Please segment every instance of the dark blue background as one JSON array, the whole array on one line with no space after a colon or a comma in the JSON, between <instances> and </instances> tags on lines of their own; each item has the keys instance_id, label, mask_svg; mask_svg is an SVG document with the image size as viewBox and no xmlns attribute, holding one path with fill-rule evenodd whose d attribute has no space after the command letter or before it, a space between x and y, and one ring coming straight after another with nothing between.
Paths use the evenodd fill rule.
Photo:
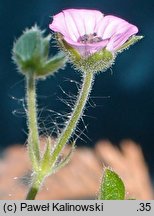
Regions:
<instances>
[{"instance_id":1,"label":"dark blue background","mask_svg":"<svg viewBox=\"0 0 154 216\"><path fill-rule=\"evenodd\" d=\"M11 51L14 39L19 37L24 29L31 26L36 23L49 33L48 25L51 19L50 17L63 9L70 8L87 8L98 9L107 14L112 14L121 17L138 26L140 31L139 34L146 36L143 40L120 55L119 55L113 68L104 73L100 74L96 77L95 83L91 97L101 96L97 98L92 98L96 106L90 107L85 114L95 118L84 117L86 125L88 123L88 131L85 132L91 140L90 141L82 135L82 138L87 142L79 141L77 142L91 147L98 140L102 138L107 138L116 143L125 138L130 138L140 143L143 149L150 168L154 171L154 166L152 162L154 153L154 68L153 70L154 60L154 4L153 0L143 1L145 0L109 0L92 0L86 1L80 0L76 1L70 0L58 0L54 1L48 0L29 0L25 1L13 0L0 0L0 97L1 101L0 106L0 135L1 147L16 143L24 143L26 139L27 128L25 118L20 114L14 115L12 112L24 111L21 99L24 97L25 92L24 77L16 72L16 68L11 59ZM56 99L58 97L64 97L59 87L60 85L66 92L77 93L75 85L69 81L65 82L67 78L79 81L81 76L68 66L65 71L61 71L56 75L38 83L39 104L39 108L44 107L55 110L61 111L66 107ZM44 109L42 115L46 120L49 113ZM53 125L49 122L48 128ZM48 129L48 134L52 131ZM14 101L13 97L18 98ZM55 48L52 49L55 53ZM83 128L83 123L80 127Z\"/></svg>"}]
</instances>

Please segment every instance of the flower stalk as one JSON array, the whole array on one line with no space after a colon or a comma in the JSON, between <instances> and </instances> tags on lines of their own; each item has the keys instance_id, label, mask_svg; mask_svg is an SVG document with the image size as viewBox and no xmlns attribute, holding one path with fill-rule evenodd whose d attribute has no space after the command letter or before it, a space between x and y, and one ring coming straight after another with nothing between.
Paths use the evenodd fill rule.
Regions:
<instances>
[{"instance_id":1,"label":"flower stalk","mask_svg":"<svg viewBox=\"0 0 154 216\"><path fill-rule=\"evenodd\" d=\"M85 72L83 78L83 82L82 87L80 91L79 96L73 110L72 114L63 131L58 139L54 149L50 157L50 162L49 160L50 166L51 171L53 166L54 167L56 160L57 162L58 157L62 150L64 146L72 135L81 116L84 110L86 102L87 102L92 86L94 77L94 75L93 73ZM49 176L48 169L45 174L44 170L40 169L39 169L34 177L33 182L29 191L26 199L29 200L33 200L37 194L41 186L44 179L48 174ZM36 136L35 138L36 133L34 133L32 137L33 139L33 141L37 141ZM32 146L32 150L33 148L35 152L35 146L36 148L38 142L34 142L36 143ZM32 120L30 117L30 121ZM38 159L38 155L36 155L37 157ZM30 142L29 145L31 146Z\"/></svg>"},{"instance_id":2,"label":"flower stalk","mask_svg":"<svg viewBox=\"0 0 154 216\"><path fill-rule=\"evenodd\" d=\"M40 159L39 140L39 135L37 121L37 117L36 98L36 92L35 79L35 75L32 73L28 73L26 77L27 87L27 110L28 126L29 134L28 141L28 145L29 153L32 163L33 169L36 171L38 168L39 163Z\"/></svg>"},{"instance_id":3,"label":"flower stalk","mask_svg":"<svg viewBox=\"0 0 154 216\"><path fill-rule=\"evenodd\" d=\"M57 158L64 146L72 135L81 116L83 112L91 90L94 78L94 74L87 71L83 74L83 82L78 99L74 107L72 114L63 131L58 139L54 149L52 153L52 163L55 163L57 159Z\"/></svg>"}]
</instances>

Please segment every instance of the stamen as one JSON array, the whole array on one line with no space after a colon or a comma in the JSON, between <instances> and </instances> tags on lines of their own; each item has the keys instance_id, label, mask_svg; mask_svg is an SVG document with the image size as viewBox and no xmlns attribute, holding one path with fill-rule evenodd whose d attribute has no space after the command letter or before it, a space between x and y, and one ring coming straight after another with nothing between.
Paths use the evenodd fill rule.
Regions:
<instances>
[{"instance_id":1,"label":"stamen","mask_svg":"<svg viewBox=\"0 0 154 216\"><path fill-rule=\"evenodd\" d=\"M85 44L90 43L95 43L99 42L103 40L101 37L98 37L96 32L92 33L94 34L91 34L87 35L89 34L84 34L84 35L79 37L78 42L81 43Z\"/></svg>"}]
</instances>

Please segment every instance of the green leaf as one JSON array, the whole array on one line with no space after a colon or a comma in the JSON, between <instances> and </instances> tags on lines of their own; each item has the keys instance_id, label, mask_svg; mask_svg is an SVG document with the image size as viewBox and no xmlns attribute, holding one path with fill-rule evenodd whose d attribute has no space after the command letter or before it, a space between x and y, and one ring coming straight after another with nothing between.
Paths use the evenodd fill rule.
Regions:
<instances>
[{"instance_id":1,"label":"green leaf","mask_svg":"<svg viewBox=\"0 0 154 216\"><path fill-rule=\"evenodd\" d=\"M143 36L133 36L125 43L117 50L116 51L117 53L122 52L127 49L132 45L133 45L140 40L143 39Z\"/></svg>"},{"instance_id":2,"label":"green leaf","mask_svg":"<svg viewBox=\"0 0 154 216\"><path fill-rule=\"evenodd\" d=\"M106 168L104 172L103 180L102 181L100 190L99 199L102 200L124 200L125 198L125 187L123 182L119 176L113 171L107 168Z\"/></svg>"}]
</instances>

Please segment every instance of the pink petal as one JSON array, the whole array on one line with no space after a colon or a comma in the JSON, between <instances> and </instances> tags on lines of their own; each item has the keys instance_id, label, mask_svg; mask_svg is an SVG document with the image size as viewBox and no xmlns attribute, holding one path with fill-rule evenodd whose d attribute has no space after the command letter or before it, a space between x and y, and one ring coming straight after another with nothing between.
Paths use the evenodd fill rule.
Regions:
<instances>
[{"instance_id":1,"label":"pink petal","mask_svg":"<svg viewBox=\"0 0 154 216\"><path fill-rule=\"evenodd\" d=\"M68 35L68 31L66 26L66 22L65 21L63 12L60 12L60 13L54 16L53 15L53 20L51 24L49 24L49 28L54 31L57 32L59 32L63 35Z\"/></svg>"},{"instance_id":2,"label":"pink petal","mask_svg":"<svg viewBox=\"0 0 154 216\"><path fill-rule=\"evenodd\" d=\"M129 39L129 37L137 33L138 32L138 28L135 26L120 18L114 16L108 15L109 16L105 16L102 22L98 23L96 28L97 32L97 34L103 38L104 39L108 39L110 38L107 48L110 51L114 51L117 49Z\"/></svg>"},{"instance_id":3,"label":"pink petal","mask_svg":"<svg viewBox=\"0 0 154 216\"><path fill-rule=\"evenodd\" d=\"M121 46L133 35L137 33L138 31L137 27L133 25L130 25L126 27L128 28L124 30L126 31L121 32L123 33L116 34L112 37L111 38L106 48L110 51L113 52L117 50Z\"/></svg>"},{"instance_id":4,"label":"pink petal","mask_svg":"<svg viewBox=\"0 0 154 216\"><path fill-rule=\"evenodd\" d=\"M53 22L48 26L54 31L59 32L62 34L63 34L65 40L65 37L69 38L74 41L77 41L79 37L84 35L85 34L89 34L94 33L95 28L99 20L100 20L103 18L103 14L99 11L94 10L76 9L67 9L69 10L65 10L62 12L53 17Z\"/></svg>"},{"instance_id":5,"label":"pink petal","mask_svg":"<svg viewBox=\"0 0 154 216\"><path fill-rule=\"evenodd\" d=\"M91 44L90 43L86 44L83 44L78 42L74 42L68 38L65 38L65 41L77 50L83 57L87 57L92 54L96 52L101 50L102 49L107 46L108 42L108 40L103 40L103 41Z\"/></svg>"},{"instance_id":6,"label":"pink petal","mask_svg":"<svg viewBox=\"0 0 154 216\"><path fill-rule=\"evenodd\" d=\"M121 18L110 15L108 15L104 17L103 22L100 21L97 25L96 30L97 28L97 33L102 36L103 36L103 39L110 38L115 34L119 33L123 33L126 29L133 25L122 19Z\"/></svg>"},{"instance_id":7,"label":"pink petal","mask_svg":"<svg viewBox=\"0 0 154 216\"><path fill-rule=\"evenodd\" d=\"M106 47L109 51L114 52L130 38L133 35L137 33L138 31L137 27L120 18L110 15L104 17L100 11L93 10L79 9L69 9L65 10L53 17L53 22L49 26L53 31L61 33L63 36L65 41L77 50L81 55L85 57ZM91 43L93 44L87 43L78 43L78 39L86 34L92 34L97 32L97 36L103 39L101 42Z\"/></svg>"},{"instance_id":8,"label":"pink petal","mask_svg":"<svg viewBox=\"0 0 154 216\"><path fill-rule=\"evenodd\" d=\"M68 21L68 26L69 24L69 20L71 19L73 20L75 25L79 32L79 36L83 36L85 34L90 34L94 32L94 29L98 21L98 20L103 18L103 14L99 11L94 10L76 9L69 9L64 11L65 17Z\"/></svg>"}]
</instances>

